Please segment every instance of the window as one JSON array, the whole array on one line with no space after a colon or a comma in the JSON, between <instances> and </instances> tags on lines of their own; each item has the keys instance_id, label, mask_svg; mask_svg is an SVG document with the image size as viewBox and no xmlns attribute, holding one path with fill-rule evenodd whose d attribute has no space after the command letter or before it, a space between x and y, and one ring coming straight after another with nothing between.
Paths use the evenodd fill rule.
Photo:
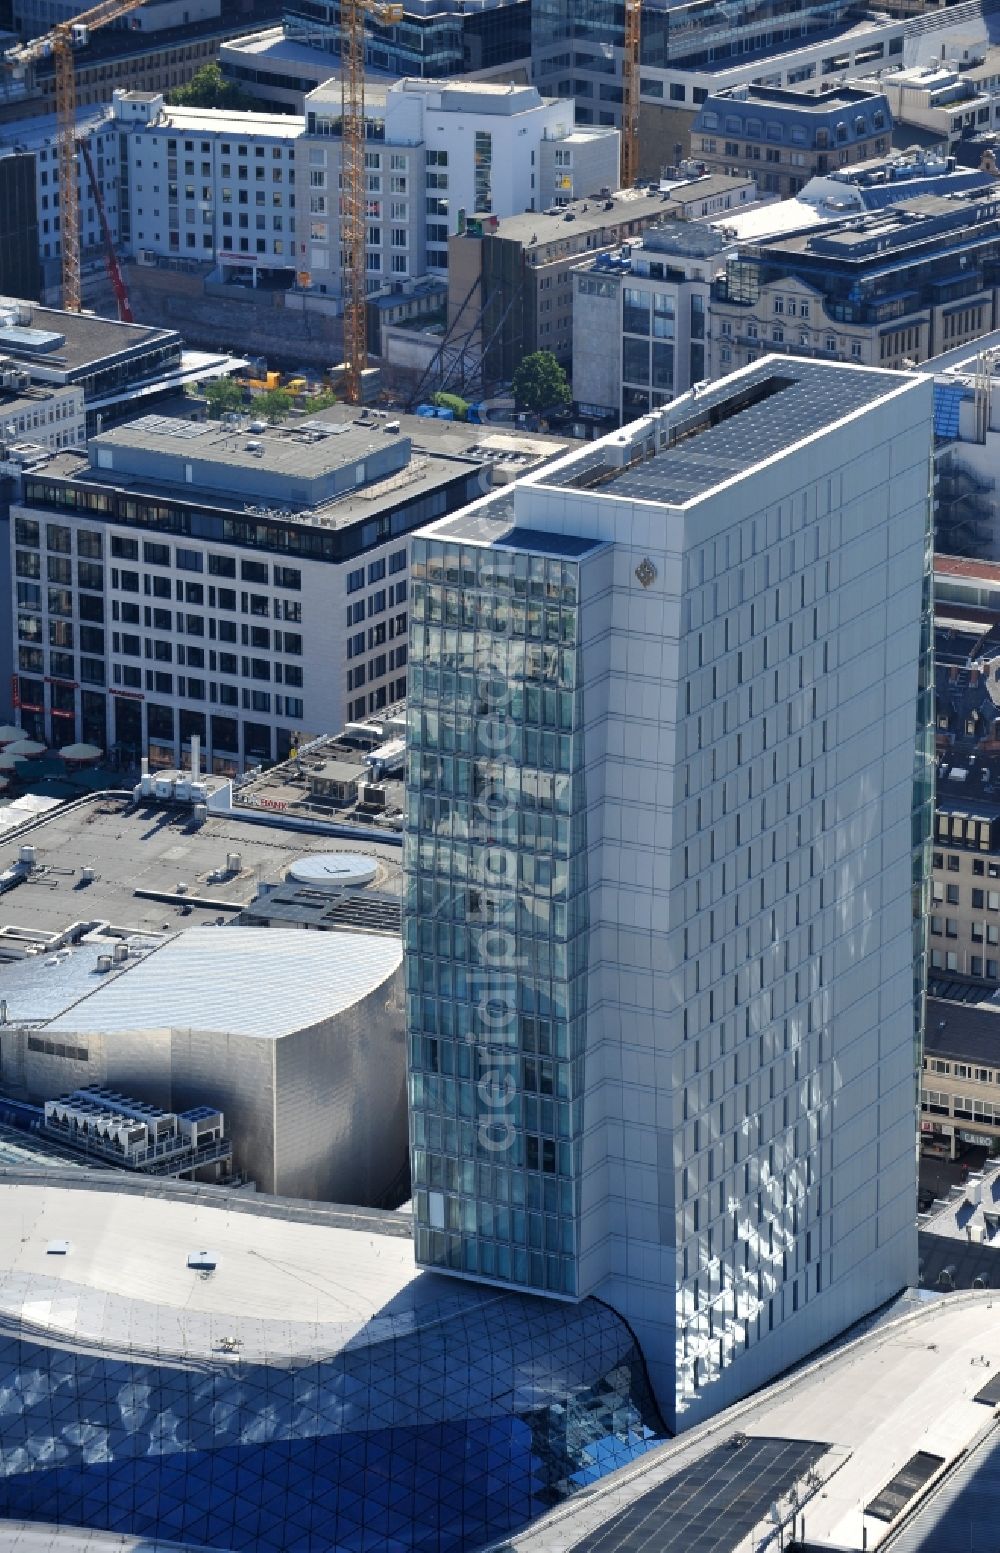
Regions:
<instances>
[{"instance_id":1,"label":"window","mask_svg":"<svg viewBox=\"0 0 1000 1553\"><path fill-rule=\"evenodd\" d=\"M235 558L228 556L213 554L208 555L208 570L210 575L231 578L236 578L236 565ZM233 603L227 607L235 607L235 597ZM220 601L222 596L220 591Z\"/></svg>"},{"instance_id":2,"label":"window","mask_svg":"<svg viewBox=\"0 0 1000 1553\"><path fill-rule=\"evenodd\" d=\"M301 571L297 568L275 565L273 571L274 586L296 590L301 589Z\"/></svg>"},{"instance_id":3,"label":"window","mask_svg":"<svg viewBox=\"0 0 1000 1553\"><path fill-rule=\"evenodd\" d=\"M204 567L204 556L202 552L182 547L178 547L176 551L176 567L181 570L186 570L196 572L202 572Z\"/></svg>"},{"instance_id":4,"label":"window","mask_svg":"<svg viewBox=\"0 0 1000 1553\"><path fill-rule=\"evenodd\" d=\"M625 287L623 301L623 331L627 334L649 335L650 331L650 294L634 287Z\"/></svg>"},{"instance_id":5,"label":"window","mask_svg":"<svg viewBox=\"0 0 1000 1553\"><path fill-rule=\"evenodd\" d=\"M352 571L348 575L347 580L346 591L350 593L354 592L364 587L365 581L365 572L363 567Z\"/></svg>"}]
</instances>

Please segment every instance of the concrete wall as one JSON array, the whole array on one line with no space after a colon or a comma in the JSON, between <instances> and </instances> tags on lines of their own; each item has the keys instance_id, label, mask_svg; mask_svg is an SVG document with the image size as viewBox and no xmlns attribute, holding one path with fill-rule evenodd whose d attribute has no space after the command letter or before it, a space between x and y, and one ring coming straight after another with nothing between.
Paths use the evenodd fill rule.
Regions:
<instances>
[{"instance_id":1,"label":"concrete wall","mask_svg":"<svg viewBox=\"0 0 1000 1553\"><path fill-rule=\"evenodd\" d=\"M678 161L691 155L691 128L695 115L694 104L689 107L654 104L644 100L640 105L640 177L645 178L658 178L663 167L676 165Z\"/></svg>"},{"instance_id":2,"label":"concrete wall","mask_svg":"<svg viewBox=\"0 0 1000 1553\"><path fill-rule=\"evenodd\" d=\"M343 358L343 333L341 319L318 311L306 311L284 305L284 293L259 293L230 287L228 300L206 294L202 275L130 264L124 267L136 317L142 323L181 330L188 345L264 354L272 366L293 369L306 363L328 369Z\"/></svg>"},{"instance_id":3,"label":"concrete wall","mask_svg":"<svg viewBox=\"0 0 1000 1553\"><path fill-rule=\"evenodd\" d=\"M601 407L617 415L620 409L621 391L621 319L620 278L609 273L593 276L615 292L612 296L580 295L579 288L581 281L593 277L573 276L577 287L573 312L573 364L572 387L574 402L580 405Z\"/></svg>"}]
</instances>

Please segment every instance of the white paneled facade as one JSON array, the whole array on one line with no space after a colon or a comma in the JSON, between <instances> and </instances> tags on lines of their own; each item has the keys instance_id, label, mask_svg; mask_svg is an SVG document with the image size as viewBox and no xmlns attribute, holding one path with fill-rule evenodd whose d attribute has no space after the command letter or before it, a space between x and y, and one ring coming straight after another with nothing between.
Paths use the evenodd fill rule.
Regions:
<instances>
[{"instance_id":1,"label":"white paneled facade","mask_svg":"<svg viewBox=\"0 0 1000 1553\"><path fill-rule=\"evenodd\" d=\"M574 1298L595 1292L626 1316L642 1342L660 1405L672 1424L685 1428L788 1367L915 1278L915 1015L924 968L912 921L913 820L927 817L920 690L926 644L931 398L929 379L771 360L679 402L514 488L516 532L445 519L414 542L411 663L423 653L424 674L411 677L411 821L423 822L407 859L412 962L424 903L445 914L429 893L427 824L442 766L422 759L445 707L430 704L435 649L446 685L450 633L420 638L457 552L464 590L527 564L527 634L550 639L547 601L540 633L531 631L532 567L553 550L575 569L577 665L551 665L574 684L567 738L566 863L561 865L559 807L509 910L491 858L504 837L541 834L533 746L526 737L492 773L508 800L465 828L449 799L450 847L468 854L454 873L483 879L485 922L505 924L511 940L510 1002L510 1038L493 1046L483 1035L472 1108L481 1122L464 1169L460 1058L453 1090L427 1072L451 1072L444 1039L432 1050L413 1039L435 981L425 964L409 973L417 1258L429 1265L529 1285ZM534 1098L542 1054L535 1041L539 965L547 972L552 1111ZM510 1124L502 1150L484 1148L481 1118L502 1092ZM541 1262L519 1257L520 1203L538 1209ZM567 1266L550 1270L544 1254L557 1243ZM530 1140L550 1120L552 1152ZM471 791L491 773L473 758ZM539 658L543 728L547 656ZM463 748L459 699L453 747ZM538 871L546 843L556 861Z\"/></svg>"}]
</instances>

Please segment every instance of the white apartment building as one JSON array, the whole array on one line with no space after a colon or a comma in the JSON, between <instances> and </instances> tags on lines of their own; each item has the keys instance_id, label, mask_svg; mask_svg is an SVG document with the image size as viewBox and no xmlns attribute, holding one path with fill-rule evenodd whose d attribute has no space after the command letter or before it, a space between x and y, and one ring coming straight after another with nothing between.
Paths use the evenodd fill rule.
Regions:
<instances>
[{"instance_id":1,"label":"white apartment building","mask_svg":"<svg viewBox=\"0 0 1000 1553\"><path fill-rule=\"evenodd\" d=\"M409 436L336 409L306 423L274 429L242 421L198 423L148 414L90 439L86 452L60 453L25 473L9 526L14 597L13 643L16 698L21 726L58 747L81 738L159 767L180 765L197 734L212 772L235 775L248 764L285 757L299 735L338 729L402 699L406 691L409 531L478 497L488 476L481 459L414 449Z\"/></svg>"},{"instance_id":2,"label":"white apartment building","mask_svg":"<svg viewBox=\"0 0 1000 1553\"><path fill-rule=\"evenodd\" d=\"M625 1316L639 1339L668 1425L685 1429L786 1370L917 1279L915 1016L925 965L912 905L914 868L925 866L932 783L927 709L932 381L921 376L771 357L573 452L504 493L417 533L411 543L411 657L405 858L412 1165L417 1262L445 1273L575 1301L593 1293Z\"/></svg>"},{"instance_id":3,"label":"white apartment building","mask_svg":"<svg viewBox=\"0 0 1000 1553\"><path fill-rule=\"evenodd\" d=\"M615 129L582 130L574 126L573 101L543 99L534 87L405 79L389 87L382 98L372 91L367 101L367 269L370 290L396 279L448 272L448 240L473 216L500 218L619 187L619 134ZM299 265L319 292L339 295L341 288L338 201L341 157L340 140L341 93L339 83L332 80L307 96L305 133L296 167Z\"/></svg>"},{"instance_id":4,"label":"white apartment building","mask_svg":"<svg viewBox=\"0 0 1000 1553\"><path fill-rule=\"evenodd\" d=\"M301 117L166 106L160 93L114 92L115 125L128 149L127 175L123 176L119 231L123 250L136 256L180 256L250 273L254 281L265 272L287 273L295 269L295 150L304 129Z\"/></svg>"}]
</instances>

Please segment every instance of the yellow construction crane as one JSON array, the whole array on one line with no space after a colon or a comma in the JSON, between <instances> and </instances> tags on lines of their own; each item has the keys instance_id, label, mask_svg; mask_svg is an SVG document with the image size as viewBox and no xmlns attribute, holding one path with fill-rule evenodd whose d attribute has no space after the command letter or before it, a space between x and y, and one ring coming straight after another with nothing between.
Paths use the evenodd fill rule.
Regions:
<instances>
[{"instance_id":1,"label":"yellow construction crane","mask_svg":"<svg viewBox=\"0 0 1000 1553\"><path fill-rule=\"evenodd\" d=\"M11 49L3 55L2 62L8 69L19 70L49 55L53 58L56 96L63 307L78 313L81 307L79 209L77 176L75 48L87 44L90 32L125 15L139 6L143 0L102 0L70 21L58 24L47 34Z\"/></svg>"},{"instance_id":2,"label":"yellow construction crane","mask_svg":"<svg viewBox=\"0 0 1000 1553\"><path fill-rule=\"evenodd\" d=\"M639 136L641 0L624 0L624 27L622 85L623 97L621 139L621 186L625 188L633 186L638 178L640 145Z\"/></svg>"},{"instance_id":3,"label":"yellow construction crane","mask_svg":"<svg viewBox=\"0 0 1000 1553\"><path fill-rule=\"evenodd\" d=\"M362 376L367 364L366 268L367 187L365 168L365 119L364 115L365 47L364 26L366 15L381 25L394 25L403 19L403 5L385 0L341 0L342 143L340 235L343 259L345 391L349 403L361 402Z\"/></svg>"}]
</instances>

